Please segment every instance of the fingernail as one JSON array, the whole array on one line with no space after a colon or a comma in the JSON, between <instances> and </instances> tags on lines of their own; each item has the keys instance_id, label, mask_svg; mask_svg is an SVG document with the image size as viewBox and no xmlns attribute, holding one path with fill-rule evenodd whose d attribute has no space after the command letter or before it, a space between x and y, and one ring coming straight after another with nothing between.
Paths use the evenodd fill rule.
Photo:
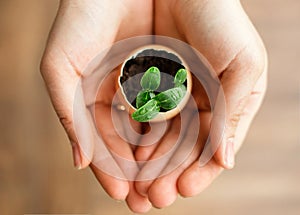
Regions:
<instances>
[{"instance_id":1,"label":"fingernail","mask_svg":"<svg viewBox=\"0 0 300 215\"><path fill-rule=\"evenodd\" d=\"M225 155L224 157L225 161L225 165L230 169L234 167L235 162L234 145L234 138L228 138L226 145L225 151Z\"/></svg>"},{"instance_id":2,"label":"fingernail","mask_svg":"<svg viewBox=\"0 0 300 215\"><path fill-rule=\"evenodd\" d=\"M71 142L73 157L74 167L79 170L81 169L81 159L80 152L78 148L78 145L76 143L72 142Z\"/></svg>"}]
</instances>

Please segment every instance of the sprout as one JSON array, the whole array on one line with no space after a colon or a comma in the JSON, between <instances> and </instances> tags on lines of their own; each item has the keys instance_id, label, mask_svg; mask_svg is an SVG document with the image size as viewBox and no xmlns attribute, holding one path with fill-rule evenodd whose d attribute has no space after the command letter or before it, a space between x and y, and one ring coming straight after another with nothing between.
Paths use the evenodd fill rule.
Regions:
<instances>
[{"instance_id":1,"label":"sprout","mask_svg":"<svg viewBox=\"0 0 300 215\"><path fill-rule=\"evenodd\" d=\"M186 92L186 87L183 85L187 78L187 71L184 69L179 69L176 74L174 80L174 87L165 91L161 92L156 95L154 92L159 87L161 79L160 76L160 70L156 67L150 67L144 74L140 82L142 89L137 95L136 100L136 106L137 110L132 114L132 118L137 121L142 122L146 122L152 119L160 112L161 108L165 110L171 110L175 108L180 103L184 96Z\"/></svg>"}]
</instances>

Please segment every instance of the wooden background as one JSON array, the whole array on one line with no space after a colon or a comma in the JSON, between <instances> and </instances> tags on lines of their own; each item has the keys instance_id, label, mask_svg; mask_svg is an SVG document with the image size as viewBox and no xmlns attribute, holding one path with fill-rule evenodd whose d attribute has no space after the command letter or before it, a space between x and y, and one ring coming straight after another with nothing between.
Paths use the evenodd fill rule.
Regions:
<instances>
[{"instance_id":1,"label":"wooden background","mask_svg":"<svg viewBox=\"0 0 300 215\"><path fill-rule=\"evenodd\" d=\"M49 30L57 9L58 1L52 0L0 0L0 215L9 215L37 213L98 214L131 214L124 203L115 202L106 195L89 169L78 171L73 168L70 146L51 106L39 73L39 62ZM265 41L269 54L270 62L269 89L263 106L255 120L246 141L237 158L237 165L235 169L224 173L206 190L199 196L187 199L178 199L171 207L161 210L153 209L147 214L188 214L192 215L201 214L270 214L275 215L284 214L293 215L300 214L300 179L299 96L300 30L300 0L242 0L243 4Z\"/></svg>"}]
</instances>

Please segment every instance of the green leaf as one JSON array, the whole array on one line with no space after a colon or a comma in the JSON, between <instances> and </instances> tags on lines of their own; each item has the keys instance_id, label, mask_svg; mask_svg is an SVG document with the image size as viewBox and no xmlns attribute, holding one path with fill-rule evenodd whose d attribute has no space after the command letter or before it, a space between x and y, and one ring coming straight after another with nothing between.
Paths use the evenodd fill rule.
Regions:
<instances>
[{"instance_id":1,"label":"green leaf","mask_svg":"<svg viewBox=\"0 0 300 215\"><path fill-rule=\"evenodd\" d=\"M180 102L184 96L186 92L185 87L183 84L182 86L169 89L165 91L160 93L153 98L154 99L158 101L161 108L163 108L167 110L170 110L176 107Z\"/></svg>"},{"instance_id":2,"label":"green leaf","mask_svg":"<svg viewBox=\"0 0 300 215\"><path fill-rule=\"evenodd\" d=\"M150 90L154 91L155 90L159 87L160 83L160 72L158 68L153 66L154 67L150 67L144 74L140 82L141 85L144 90Z\"/></svg>"},{"instance_id":3,"label":"green leaf","mask_svg":"<svg viewBox=\"0 0 300 215\"><path fill-rule=\"evenodd\" d=\"M145 104L156 95L152 92L147 90L143 90L139 92L136 98L136 107L139 108Z\"/></svg>"},{"instance_id":4,"label":"green leaf","mask_svg":"<svg viewBox=\"0 0 300 215\"><path fill-rule=\"evenodd\" d=\"M187 71L184 69L179 69L176 74L174 80L175 86L178 86L182 84L186 81L187 77Z\"/></svg>"},{"instance_id":5,"label":"green leaf","mask_svg":"<svg viewBox=\"0 0 300 215\"><path fill-rule=\"evenodd\" d=\"M146 122L152 119L159 113L160 109L160 108L157 101L153 99L152 99L149 101L144 105L138 109L132 114L132 118L137 121L140 122Z\"/></svg>"},{"instance_id":6,"label":"green leaf","mask_svg":"<svg viewBox=\"0 0 300 215\"><path fill-rule=\"evenodd\" d=\"M185 96L186 89L185 85L181 84L182 85L175 86L181 88L184 93Z\"/></svg>"}]
</instances>

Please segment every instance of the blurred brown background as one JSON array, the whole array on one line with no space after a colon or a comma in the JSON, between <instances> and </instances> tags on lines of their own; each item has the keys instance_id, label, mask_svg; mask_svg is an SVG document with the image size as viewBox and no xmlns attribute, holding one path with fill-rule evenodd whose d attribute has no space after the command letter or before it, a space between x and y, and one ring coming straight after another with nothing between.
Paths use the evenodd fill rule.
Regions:
<instances>
[{"instance_id":1,"label":"blurred brown background","mask_svg":"<svg viewBox=\"0 0 300 215\"><path fill-rule=\"evenodd\" d=\"M39 73L39 62L49 30L57 9L58 0L0 0L0 214L7 215L38 213L131 214L124 203L115 202L106 195L92 174L90 170L76 171L72 166L71 148L52 108ZM235 169L224 173L206 190L199 196L188 199L178 199L171 207L161 210L153 209L147 214L167 214L178 215L183 213L192 215L201 214L284 214L293 215L300 214L300 127L299 123L300 75L300 0L242 0L243 4L263 38L268 49L270 62L269 89L263 106L253 124L247 139L237 158L237 165Z\"/></svg>"}]
</instances>

